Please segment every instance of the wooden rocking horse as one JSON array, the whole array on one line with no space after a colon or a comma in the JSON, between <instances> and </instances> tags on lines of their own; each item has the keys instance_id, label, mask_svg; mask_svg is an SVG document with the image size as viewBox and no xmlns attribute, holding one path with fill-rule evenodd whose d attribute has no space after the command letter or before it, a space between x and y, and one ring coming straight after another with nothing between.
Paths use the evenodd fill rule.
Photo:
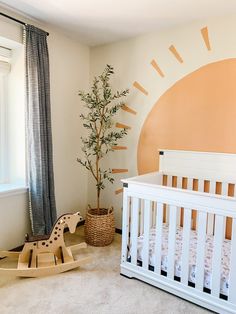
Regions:
<instances>
[{"instance_id":1,"label":"wooden rocking horse","mask_svg":"<svg viewBox=\"0 0 236 314\"><path fill-rule=\"evenodd\" d=\"M56 274L73 269L90 262L90 257L86 257L75 260L71 251L78 249L87 248L87 244L85 242L72 246L66 247L64 239L64 231L65 227L69 228L70 233L74 233L76 229L77 223L83 219L79 212L73 214L65 214L58 218L49 236L42 236L30 237L26 236L26 240L23 248L21 252L7 251L0 251L0 258L7 257L11 257L18 258L18 264L16 269L0 268L0 275L12 275L22 277L37 277Z\"/></svg>"}]
</instances>

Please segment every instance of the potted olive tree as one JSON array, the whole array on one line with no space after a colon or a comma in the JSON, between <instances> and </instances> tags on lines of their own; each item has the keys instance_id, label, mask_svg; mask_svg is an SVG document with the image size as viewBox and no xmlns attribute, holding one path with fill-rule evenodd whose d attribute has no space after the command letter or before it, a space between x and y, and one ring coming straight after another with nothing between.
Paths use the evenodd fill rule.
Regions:
<instances>
[{"instance_id":1,"label":"potted olive tree","mask_svg":"<svg viewBox=\"0 0 236 314\"><path fill-rule=\"evenodd\" d=\"M83 125L87 132L87 137L81 137L83 158L79 158L76 160L90 172L96 185L96 207L91 209L90 205L86 214L85 225L85 238L87 243L94 246L104 246L109 244L113 241L115 229L114 215L113 208L103 208L100 203L101 191L104 189L107 182L112 183L114 182L111 169L103 168L101 163L103 158L108 154L113 151L113 147L117 145L119 139L123 138L127 133L127 129L116 130L114 127L113 119L124 104L123 99L129 92L128 88L122 91L113 92L110 83L111 74L114 74L112 66L107 65L101 75L94 78L90 93L80 91L79 95L87 110L85 114L79 115L83 121Z\"/></svg>"}]
</instances>

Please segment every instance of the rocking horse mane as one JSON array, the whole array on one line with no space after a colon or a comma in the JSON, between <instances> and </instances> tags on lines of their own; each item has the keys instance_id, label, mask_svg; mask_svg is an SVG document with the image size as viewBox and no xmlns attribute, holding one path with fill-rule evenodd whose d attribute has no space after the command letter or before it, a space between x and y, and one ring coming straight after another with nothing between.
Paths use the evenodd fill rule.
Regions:
<instances>
[{"instance_id":1,"label":"rocking horse mane","mask_svg":"<svg viewBox=\"0 0 236 314\"><path fill-rule=\"evenodd\" d=\"M31 242L44 240L48 240L50 237L54 228L58 222L59 221L65 216L69 215L73 215L75 213L65 213L67 214L63 214L60 216L58 218L54 223L51 230L50 234L45 235L41 235L29 236L29 233L25 234L25 242Z\"/></svg>"}]
</instances>

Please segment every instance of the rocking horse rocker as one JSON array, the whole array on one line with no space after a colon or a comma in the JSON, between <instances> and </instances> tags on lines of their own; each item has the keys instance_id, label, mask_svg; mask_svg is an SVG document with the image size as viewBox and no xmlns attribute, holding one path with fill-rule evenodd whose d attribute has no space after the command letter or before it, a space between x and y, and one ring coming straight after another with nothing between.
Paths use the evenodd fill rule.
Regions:
<instances>
[{"instance_id":1,"label":"rocking horse rocker","mask_svg":"<svg viewBox=\"0 0 236 314\"><path fill-rule=\"evenodd\" d=\"M78 260L74 259L72 252L78 249L87 248L87 244L83 242L72 246L66 247L64 239L64 228L68 226L70 233L74 233L76 229L77 223L83 219L79 212L73 214L66 214L58 218L49 236L45 236L27 237L23 248L21 252L7 251L0 251L0 258L7 257L11 257L18 258L18 264L16 269L0 268L0 275L10 275L22 277L37 277L51 275L67 271L73 269L90 262L90 257L79 258Z\"/></svg>"}]
</instances>

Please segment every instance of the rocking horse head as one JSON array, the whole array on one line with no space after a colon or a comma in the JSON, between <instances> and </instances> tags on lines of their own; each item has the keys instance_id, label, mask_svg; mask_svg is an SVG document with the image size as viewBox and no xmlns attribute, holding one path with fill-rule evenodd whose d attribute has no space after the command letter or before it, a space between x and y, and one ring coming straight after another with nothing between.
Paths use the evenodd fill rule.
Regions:
<instances>
[{"instance_id":1,"label":"rocking horse head","mask_svg":"<svg viewBox=\"0 0 236 314\"><path fill-rule=\"evenodd\" d=\"M73 214L67 214L60 217L59 224L66 226L66 224L69 229L70 233L74 233L76 229L78 222L82 221L83 219L83 218L80 213L81 212L77 212Z\"/></svg>"}]
</instances>

